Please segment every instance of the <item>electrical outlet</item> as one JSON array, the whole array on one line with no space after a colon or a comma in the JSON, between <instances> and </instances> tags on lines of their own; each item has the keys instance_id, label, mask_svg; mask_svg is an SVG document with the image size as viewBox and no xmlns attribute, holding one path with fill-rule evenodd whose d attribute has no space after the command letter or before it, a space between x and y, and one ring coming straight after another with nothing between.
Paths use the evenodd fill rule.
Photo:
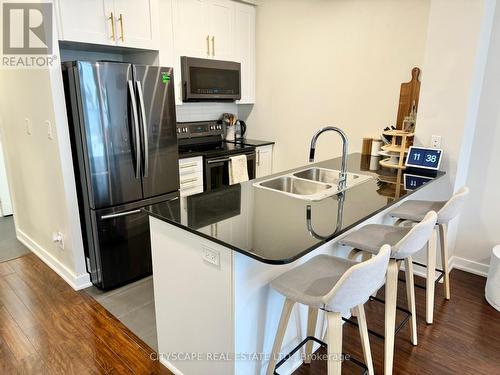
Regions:
<instances>
[{"instance_id":1,"label":"electrical outlet","mask_svg":"<svg viewBox=\"0 0 500 375\"><path fill-rule=\"evenodd\" d=\"M219 252L216 251L206 247L203 247L203 259L207 262L212 264L216 266L220 266L220 256Z\"/></svg>"},{"instance_id":2,"label":"electrical outlet","mask_svg":"<svg viewBox=\"0 0 500 375\"><path fill-rule=\"evenodd\" d=\"M431 136L431 140L430 147L433 148L441 148L441 136L439 135L433 135Z\"/></svg>"},{"instance_id":3,"label":"electrical outlet","mask_svg":"<svg viewBox=\"0 0 500 375\"><path fill-rule=\"evenodd\" d=\"M53 232L52 237L52 241L58 245L61 249L64 249L64 237L62 233L60 232Z\"/></svg>"}]
</instances>

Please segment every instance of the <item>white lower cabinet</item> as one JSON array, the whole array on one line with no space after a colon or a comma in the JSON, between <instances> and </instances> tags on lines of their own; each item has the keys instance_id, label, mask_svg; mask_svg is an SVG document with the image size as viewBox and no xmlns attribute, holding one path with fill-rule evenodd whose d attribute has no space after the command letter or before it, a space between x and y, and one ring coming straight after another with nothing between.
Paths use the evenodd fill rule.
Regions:
<instances>
[{"instance_id":1,"label":"white lower cabinet","mask_svg":"<svg viewBox=\"0 0 500 375\"><path fill-rule=\"evenodd\" d=\"M184 197L202 192L203 192L203 160L202 156L198 156L179 160L180 191L180 196Z\"/></svg>"},{"instance_id":2,"label":"white lower cabinet","mask_svg":"<svg viewBox=\"0 0 500 375\"><path fill-rule=\"evenodd\" d=\"M256 147L256 178L264 177L268 175L272 174L273 166L273 145L267 145L263 146Z\"/></svg>"}]
</instances>

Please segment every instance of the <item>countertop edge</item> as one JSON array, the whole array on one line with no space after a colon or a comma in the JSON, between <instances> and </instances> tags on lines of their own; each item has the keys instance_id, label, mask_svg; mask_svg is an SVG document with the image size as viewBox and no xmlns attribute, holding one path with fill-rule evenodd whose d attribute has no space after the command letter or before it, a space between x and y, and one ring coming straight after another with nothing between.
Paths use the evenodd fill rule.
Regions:
<instances>
[{"instance_id":1,"label":"countertop edge","mask_svg":"<svg viewBox=\"0 0 500 375\"><path fill-rule=\"evenodd\" d=\"M193 229L150 211L147 209L141 209L148 215L186 231L230 249L263 263L273 265L282 265L289 264L299 259L312 251L325 244L334 240L343 234L380 213L387 210L401 201L398 199L377 210L374 211L360 220L344 228L340 231L317 243L312 246L305 249L296 255L292 257L284 259L271 259L263 258L251 252L242 249L223 241ZM446 172L438 171L440 172L431 183L425 184L405 195L405 200L422 189L445 176ZM306 166L294 168L299 169ZM281 174L285 174L288 172L281 172Z\"/></svg>"}]
</instances>

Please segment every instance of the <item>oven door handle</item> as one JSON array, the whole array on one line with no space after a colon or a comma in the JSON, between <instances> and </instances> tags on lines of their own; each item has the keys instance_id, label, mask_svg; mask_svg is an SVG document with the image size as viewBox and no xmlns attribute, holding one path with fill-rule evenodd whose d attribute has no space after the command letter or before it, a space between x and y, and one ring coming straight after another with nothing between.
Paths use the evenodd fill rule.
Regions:
<instances>
[{"instance_id":1,"label":"oven door handle","mask_svg":"<svg viewBox=\"0 0 500 375\"><path fill-rule=\"evenodd\" d=\"M228 157L229 158L215 159L209 159L207 160L207 164L211 164L223 162L229 161L232 160ZM247 154L243 154L247 156L252 156L256 154L254 153L249 153Z\"/></svg>"}]
</instances>

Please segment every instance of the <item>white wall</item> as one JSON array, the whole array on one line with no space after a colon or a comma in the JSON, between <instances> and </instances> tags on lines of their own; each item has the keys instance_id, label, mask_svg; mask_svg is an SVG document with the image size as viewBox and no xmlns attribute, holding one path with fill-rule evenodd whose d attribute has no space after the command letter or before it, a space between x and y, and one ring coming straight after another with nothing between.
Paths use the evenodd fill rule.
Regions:
<instances>
[{"instance_id":1,"label":"white wall","mask_svg":"<svg viewBox=\"0 0 500 375\"><path fill-rule=\"evenodd\" d=\"M484 83L479 107L479 111L472 151L467 184L471 190L471 195L466 204L463 215L461 216L456 244L456 256L478 263L475 266L486 271L485 265L489 264L492 247L500 243L500 195L499 191L500 177L498 170L498 161L500 161L500 7L497 6Z\"/></svg>"},{"instance_id":2,"label":"white wall","mask_svg":"<svg viewBox=\"0 0 500 375\"><path fill-rule=\"evenodd\" d=\"M396 123L400 84L411 79L411 69L423 63L429 6L429 0L346 0L324 1L296 0L267 0L259 3L257 14L257 101L248 118L248 137L276 140L275 157L276 170L283 170L307 162L310 137L318 129L326 125L336 125L346 131L350 141L350 151L359 151L363 136L378 136L385 126ZM317 160L339 155L341 151L340 143L334 134L329 134L319 141Z\"/></svg>"},{"instance_id":3,"label":"white wall","mask_svg":"<svg viewBox=\"0 0 500 375\"><path fill-rule=\"evenodd\" d=\"M456 0L450 7L450 0L432 0L431 3L421 90L416 132L416 143L428 146L432 134L442 135L442 147L445 153L441 167L448 175L427 194L420 194L421 199L448 199L450 195L466 182L468 171L471 147L475 131L482 126L477 124L479 103L484 77L496 0ZM458 220L454 220L449 226L448 241L455 266L480 273L484 273L484 267L475 267L468 254L466 258L459 257L454 252ZM481 237L483 232L476 232L476 238ZM480 192L472 191L471 196Z\"/></svg>"},{"instance_id":4,"label":"white wall","mask_svg":"<svg viewBox=\"0 0 500 375\"><path fill-rule=\"evenodd\" d=\"M0 94L2 98L0 110L3 120L4 150L10 184L12 188L12 201L15 215L14 216L18 238L58 271L75 287L78 282L85 286L88 282L88 277L78 265L81 260L74 254L80 251L83 259L83 249L76 246L71 226L71 220L78 220L78 210L70 216L68 211L69 205L64 179L74 176L64 176L63 157L71 164L71 154L61 155L59 147L60 135L58 129L51 88L50 75L47 70L2 70L0 74ZM65 237L65 250L60 249L52 240L52 232L62 232ZM48 126L46 121L51 122L53 139L48 139ZM31 134L27 133L26 118L31 122Z\"/></svg>"},{"instance_id":5,"label":"white wall","mask_svg":"<svg viewBox=\"0 0 500 375\"><path fill-rule=\"evenodd\" d=\"M0 101L1 133L12 200L17 237L72 286L77 289L90 285L89 275L86 273L83 246L80 227L68 127L60 66L57 63L53 69L0 69ZM64 250L52 241L53 232L61 232L64 237ZM54 53L58 56L57 43L57 32L53 36ZM52 138L48 138L48 121L51 125ZM31 123L29 134L27 130L26 119Z\"/></svg>"}]
</instances>

